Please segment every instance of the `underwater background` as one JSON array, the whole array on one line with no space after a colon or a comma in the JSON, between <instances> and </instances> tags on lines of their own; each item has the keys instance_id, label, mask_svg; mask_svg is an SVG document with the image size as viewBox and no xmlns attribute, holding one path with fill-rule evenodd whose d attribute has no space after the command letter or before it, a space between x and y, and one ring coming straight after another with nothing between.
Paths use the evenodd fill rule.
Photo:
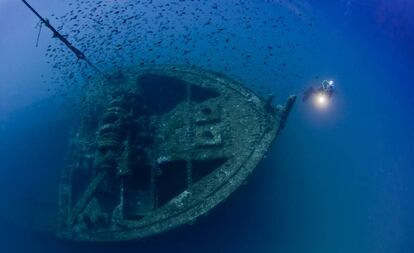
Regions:
<instances>
[{"instance_id":1,"label":"underwater background","mask_svg":"<svg viewBox=\"0 0 414 253\"><path fill-rule=\"evenodd\" d=\"M317 86L325 79L334 79L336 90L328 108L321 110L298 99L284 129L247 183L205 217L200 218L196 223L141 241L121 243L75 243L59 240L45 230L45 221L50 217L57 198L57 184L67 147L69 133L76 124L78 97L88 78L95 73L80 62L58 42L44 26L36 48L38 19L18 0L0 0L0 252L319 252L414 252L414 107L412 74L414 69L414 1L406 0L317 0L243 1L164 0L120 1L70 0L30 1L33 6L64 34L104 71L108 71L155 63L189 64L220 72L240 80L257 93L265 97L274 93L276 103L284 103L289 94L300 94L310 86Z\"/></svg>"}]
</instances>

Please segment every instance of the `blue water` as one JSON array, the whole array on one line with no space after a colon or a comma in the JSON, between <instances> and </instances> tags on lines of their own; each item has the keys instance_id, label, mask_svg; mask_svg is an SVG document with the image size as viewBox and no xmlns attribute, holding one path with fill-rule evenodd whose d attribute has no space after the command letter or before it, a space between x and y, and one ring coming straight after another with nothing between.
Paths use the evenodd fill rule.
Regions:
<instances>
[{"instance_id":1,"label":"blue water","mask_svg":"<svg viewBox=\"0 0 414 253\"><path fill-rule=\"evenodd\" d=\"M328 108L321 110L309 103L297 102L288 120L287 125L246 185L239 189L228 201L194 224L139 242L100 244L86 244L61 241L46 233L23 225L38 226L35 217L48 217L48 212L38 210L48 210L57 197L56 186L67 145L67 139L77 113L71 104L73 99L61 94L76 95L78 84L60 86L60 81L50 79L67 73L54 73L44 54L48 44L58 44L44 27L36 49L36 19L20 1L2 0L0 6L0 252L285 252L414 252L414 158L414 92L412 75L414 67L414 1L396 0L246 1L248 8L240 8L239 1L153 1L153 4L173 2L187 7L184 17L169 16L169 22L177 27L178 34L183 26L199 31L193 34L194 48L186 56L167 46L157 49L163 56L155 63L167 63L173 57L173 62L193 64L221 72L238 79L260 94L275 93L277 103L283 103L289 94L298 94L311 85L315 86L325 79L335 80L336 91ZM210 33L192 20L191 11L201 10L200 19L219 23L234 35L229 43L237 46L237 50L226 49L225 35L217 34L207 40L203 33ZM32 0L32 4L45 16L62 15L72 8L69 1L45 1ZM146 47L153 42L143 41L133 57L149 57ZM283 16L283 23L274 30L268 21ZM217 2L218 11L225 19L210 13L213 2ZM144 28L139 27L128 36L138 36ZM119 65L128 66L121 56L116 55ZM243 21L250 18L251 28L246 30ZM267 46L273 46L274 56L269 56ZM180 50L187 45L177 39ZM90 58L99 59L100 55L94 52ZM207 63L205 54L212 58ZM166 35L158 33L158 39Z\"/></svg>"}]
</instances>

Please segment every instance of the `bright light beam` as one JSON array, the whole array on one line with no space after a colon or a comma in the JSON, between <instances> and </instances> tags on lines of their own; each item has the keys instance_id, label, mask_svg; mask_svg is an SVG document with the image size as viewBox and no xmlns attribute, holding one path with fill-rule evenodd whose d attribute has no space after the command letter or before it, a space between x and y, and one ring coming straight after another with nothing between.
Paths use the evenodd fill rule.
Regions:
<instances>
[{"instance_id":1,"label":"bright light beam","mask_svg":"<svg viewBox=\"0 0 414 253\"><path fill-rule=\"evenodd\" d=\"M314 99L314 103L318 108L323 109L327 107L329 103L329 100L326 94L322 92L318 92L320 93L315 94Z\"/></svg>"}]
</instances>

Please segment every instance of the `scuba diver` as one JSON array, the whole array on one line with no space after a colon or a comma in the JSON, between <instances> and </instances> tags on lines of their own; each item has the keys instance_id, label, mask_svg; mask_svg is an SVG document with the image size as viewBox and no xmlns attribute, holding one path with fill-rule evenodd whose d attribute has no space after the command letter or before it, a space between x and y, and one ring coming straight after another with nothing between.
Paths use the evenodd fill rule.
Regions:
<instances>
[{"instance_id":1,"label":"scuba diver","mask_svg":"<svg viewBox=\"0 0 414 253\"><path fill-rule=\"evenodd\" d=\"M334 92L334 85L332 80L324 80L319 88L316 89L313 87L308 88L303 94L303 96L302 101L305 102L312 96L317 95L325 97L329 100L332 96Z\"/></svg>"}]
</instances>

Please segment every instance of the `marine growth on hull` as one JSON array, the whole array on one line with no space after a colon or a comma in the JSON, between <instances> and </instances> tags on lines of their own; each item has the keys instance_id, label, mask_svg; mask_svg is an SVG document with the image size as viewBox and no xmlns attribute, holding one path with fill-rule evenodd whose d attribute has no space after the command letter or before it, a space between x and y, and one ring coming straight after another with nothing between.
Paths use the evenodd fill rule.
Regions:
<instances>
[{"instance_id":1,"label":"marine growth on hull","mask_svg":"<svg viewBox=\"0 0 414 253\"><path fill-rule=\"evenodd\" d=\"M60 186L60 206L58 235L64 238L98 241L135 239L156 234L193 221L222 201L242 183L260 160L283 123L292 104L288 108L271 106L235 81L218 74L188 67L162 65L152 67L133 73L119 73L113 76L110 82L97 90L91 90L85 94L85 110L78 129L71 140Z\"/></svg>"}]
</instances>

